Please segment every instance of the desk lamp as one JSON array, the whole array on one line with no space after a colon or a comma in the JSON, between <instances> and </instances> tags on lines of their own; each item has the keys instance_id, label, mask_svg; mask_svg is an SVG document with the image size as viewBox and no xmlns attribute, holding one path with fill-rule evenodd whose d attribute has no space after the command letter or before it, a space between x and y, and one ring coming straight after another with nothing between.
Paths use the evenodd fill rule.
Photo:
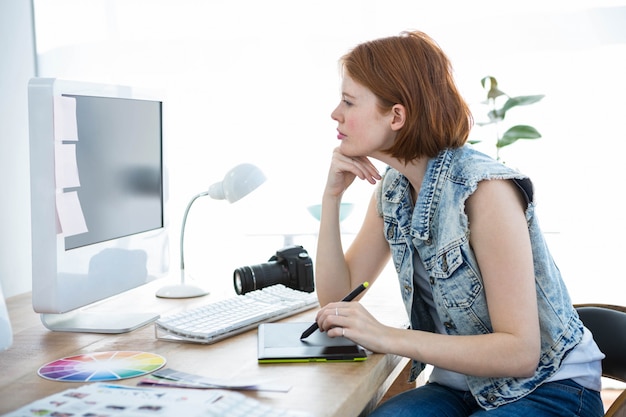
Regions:
<instances>
[{"instance_id":1,"label":"desk lamp","mask_svg":"<svg viewBox=\"0 0 626 417\"><path fill-rule=\"evenodd\" d=\"M191 206L197 198L207 196L217 200L226 200L230 203L236 202L260 186L267 179L259 168L251 164L241 164L228 171L223 180L210 186L208 190L194 196L188 204L184 214L181 230L180 243L180 260L181 284L164 286L156 292L156 297L167 298L189 298L202 296L208 294L208 291L196 286L187 284L185 280L184 257L184 236L187 217Z\"/></svg>"}]
</instances>

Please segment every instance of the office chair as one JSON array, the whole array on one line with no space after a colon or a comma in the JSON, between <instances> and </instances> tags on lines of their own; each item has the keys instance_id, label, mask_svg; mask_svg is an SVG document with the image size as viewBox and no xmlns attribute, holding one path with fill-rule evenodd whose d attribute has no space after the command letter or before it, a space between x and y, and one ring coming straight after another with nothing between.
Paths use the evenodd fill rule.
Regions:
<instances>
[{"instance_id":1,"label":"office chair","mask_svg":"<svg viewBox=\"0 0 626 417\"><path fill-rule=\"evenodd\" d=\"M602 362L602 375L619 381L626 382L626 307L606 304L577 304L575 307L583 323L593 333L594 339L606 357ZM605 417L626 417L626 390L624 390L605 413Z\"/></svg>"}]
</instances>

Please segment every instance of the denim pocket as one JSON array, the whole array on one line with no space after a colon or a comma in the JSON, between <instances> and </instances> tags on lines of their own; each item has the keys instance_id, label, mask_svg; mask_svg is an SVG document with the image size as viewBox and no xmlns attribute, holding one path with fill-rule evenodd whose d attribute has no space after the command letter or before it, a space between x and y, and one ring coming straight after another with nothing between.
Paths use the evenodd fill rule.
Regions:
<instances>
[{"instance_id":1,"label":"denim pocket","mask_svg":"<svg viewBox=\"0 0 626 417\"><path fill-rule=\"evenodd\" d=\"M483 290L483 283L479 276L464 259L460 246L455 246L441 253L435 258L434 263L430 272L431 282L434 286L444 286L445 290L439 292L446 308L467 308L472 306L475 302L477 298Z\"/></svg>"}]
</instances>

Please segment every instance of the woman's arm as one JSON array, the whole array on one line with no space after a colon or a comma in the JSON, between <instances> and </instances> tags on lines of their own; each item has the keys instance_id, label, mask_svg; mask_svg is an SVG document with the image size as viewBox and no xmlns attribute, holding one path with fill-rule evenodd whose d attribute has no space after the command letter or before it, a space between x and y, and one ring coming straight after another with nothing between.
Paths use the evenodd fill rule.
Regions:
<instances>
[{"instance_id":1,"label":"woman's arm","mask_svg":"<svg viewBox=\"0 0 626 417\"><path fill-rule=\"evenodd\" d=\"M382 220L376 212L375 196L370 203L362 226L345 256L341 240L339 213L342 194L357 176L374 184L380 177L376 169L367 158L348 158L335 149L322 202L322 210L316 255L315 274L317 295L321 305L340 300L355 287L365 281L372 283L387 261L389 250L382 233Z\"/></svg>"},{"instance_id":2,"label":"woman's arm","mask_svg":"<svg viewBox=\"0 0 626 417\"><path fill-rule=\"evenodd\" d=\"M316 269L317 294L322 306L334 301L340 300L353 289L367 280L372 285L389 260L390 253L388 244L384 238L383 231L383 222L376 209L376 198L372 195L362 226L344 256L338 232L330 225L329 230L322 230L324 226L320 227L320 234L318 242Z\"/></svg>"},{"instance_id":3,"label":"woman's arm","mask_svg":"<svg viewBox=\"0 0 626 417\"><path fill-rule=\"evenodd\" d=\"M322 330L327 330L330 336L338 336L342 334L372 351L397 354L447 369L469 375L497 377L502 376L524 377L532 375L537 366L540 353L540 336L532 254L529 235L525 217L525 203L515 186L509 180L481 181L476 192L467 200L466 209L470 224L470 242L475 253L483 277L493 333L484 335L466 336L452 336L392 328L379 323L358 303L332 303L318 313L318 321Z\"/></svg>"}]
</instances>

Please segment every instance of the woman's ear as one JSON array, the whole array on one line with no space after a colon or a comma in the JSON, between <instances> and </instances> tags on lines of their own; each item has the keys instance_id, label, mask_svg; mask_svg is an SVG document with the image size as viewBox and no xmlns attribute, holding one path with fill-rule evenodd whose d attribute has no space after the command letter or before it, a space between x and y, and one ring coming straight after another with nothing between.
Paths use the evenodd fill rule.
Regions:
<instances>
[{"instance_id":1,"label":"woman's ear","mask_svg":"<svg viewBox=\"0 0 626 417\"><path fill-rule=\"evenodd\" d=\"M391 126L392 130L398 131L404 126L406 119L406 110L404 106L400 104L396 104L392 107L391 112L392 117Z\"/></svg>"}]
</instances>

